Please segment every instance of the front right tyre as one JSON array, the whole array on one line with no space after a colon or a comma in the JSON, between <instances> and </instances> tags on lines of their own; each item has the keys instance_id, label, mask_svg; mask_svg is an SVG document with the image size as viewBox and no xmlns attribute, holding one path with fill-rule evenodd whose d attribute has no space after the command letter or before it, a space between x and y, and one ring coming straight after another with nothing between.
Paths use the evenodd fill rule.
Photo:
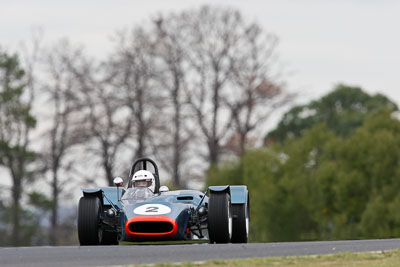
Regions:
<instances>
[{"instance_id":1,"label":"front right tyre","mask_svg":"<svg viewBox=\"0 0 400 267\"><path fill-rule=\"evenodd\" d=\"M102 211L101 203L99 197L89 197L85 196L80 199L79 203L78 212L78 234L80 245L99 245L102 243L103 233L101 217Z\"/></svg>"}]
</instances>

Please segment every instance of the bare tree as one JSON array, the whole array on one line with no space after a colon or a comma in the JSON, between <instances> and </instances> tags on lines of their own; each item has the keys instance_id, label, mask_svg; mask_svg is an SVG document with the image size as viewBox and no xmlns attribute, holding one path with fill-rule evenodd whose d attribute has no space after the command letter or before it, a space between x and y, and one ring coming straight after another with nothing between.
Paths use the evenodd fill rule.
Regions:
<instances>
[{"instance_id":1,"label":"bare tree","mask_svg":"<svg viewBox=\"0 0 400 267\"><path fill-rule=\"evenodd\" d=\"M113 180L117 167L117 155L124 147L131 133L133 118L129 113L125 106L121 104L119 95L120 89L111 82L115 73L107 62L99 64L81 55L80 62L75 65L70 64L70 69L74 74L79 84L79 99L84 105L82 112L84 119L81 126L86 132L88 140L85 146L85 151L90 153L96 158L100 158L100 164L104 172L108 185L113 185Z\"/></svg>"},{"instance_id":2,"label":"bare tree","mask_svg":"<svg viewBox=\"0 0 400 267\"><path fill-rule=\"evenodd\" d=\"M119 33L117 47L110 66L116 72L113 81L114 86L120 89L119 94L121 102L124 106L129 108L134 124L133 126L134 146L135 151L134 158L142 157L147 155L151 152L147 144L151 140L152 130L158 127L158 122L164 119L162 112L163 108L162 101L162 97L154 81L155 73L154 59L150 52L154 44L149 35L141 26L133 29L130 33L126 32Z\"/></svg>"},{"instance_id":3,"label":"bare tree","mask_svg":"<svg viewBox=\"0 0 400 267\"><path fill-rule=\"evenodd\" d=\"M185 78L186 78L188 63L186 59L186 55L187 51L182 42L184 38L181 34L183 29L182 25L173 14L172 16L168 18L161 16L154 22L155 26L154 29L157 37L154 48L152 52L156 58L158 71L157 80L160 82L162 89L166 91L165 100L165 106L168 117L165 121L170 127L166 126L163 133L168 135L168 141L163 137L163 143L158 150L171 151L170 153L160 153L164 156L160 160L172 176L172 182L174 186L180 188L185 186L185 181L181 179L183 158L187 162L189 157L188 148L188 144L193 138L193 134L187 125L188 116L187 107L187 102L185 98L184 91L187 87Z\"/></svg>"},{"instance_id":4,"label":"bare tree","mask_svg":"<svg viewBox=\"0 0 400 267\"><path fill-rule=\"evenodd\" d=\"M58 236L59 229L58 212L60 197L66 184L70 179L60 179L60 173L63 169L69 171L71 162L65 160L71 147L75 145L83 142L86 138L80 129L81 125L76 119L82 107L82 103L78 99L76 95L78 85L73 74L69 69L69 65L75 65L73 62L81 56L80 50L72 48L68 41L64 40L59 42L54 48L50 49L45 62L46 69L44 73L48 74L46 78L46 82L43 86L43 92L46 97L46 102L54 106L48 106L46 121L49 121L50 127L46 130L45 137L45 149L42 149L44 158L46 159L51 178L50 182L52 203L50 220L51 224L50 241L50 245L57 245L59 241Z\"/></svg>"},{"instance_id":5,"label":"bare tree","mask_svg":"<svg viewBox=\"0 0 400 267\"><path fill-rule=\"evenodd\" d=\"M179 43L183 47L184 55L190 66L184 70L189 84L187 92L188 100L196 118L199 131L206 142L208 150L208 160L211 165L218 163L223 144L229 136L239 134L240 144L240 155L243 154L246 136L255 126L265 120L267 116L264 112L261 116L258 107L261 105L268 106L268 100L273 99L281 93L281 88L272 82L269 76L276 39L271 35L265 34L258 25L246 23L238 10L230 9L212 8L206 6L197 10L184 12L174 18L181 24Z\"/></svg>"},{"instance_id":6,"label":"bare tree","mask_svg":"<svg viewBox=\"0 0 400 267\"><path fill-rule=\"evenodd\" d=\"M179 77L184 76L186 81L185 90L189 103L196 119L197 127L202 139L206 142L208 153L207 160L212 165L218 163L223 150L232 139L237 139L238 146L237 153L240 157L244 152L246 141L249 135L253 131L267 119L272 112L289 101L290 96L284 92L282 85L274 76L272 70L277 67L275 49L277 38L271 34L266 33L255 23L249 23L244 20L238 10L227 8L214 8L205 6L197 10L185 11L178 15L171 15L166 22L161 19L157 21L161 41L174 41L176 47L168 46L169 65L174 66L177 74L177 63L175 51L179 51L179 65L184 71ZM173 25L174 31L167 32L168 25Z\"/></svg>"},{"instance_id":7,"label":"bare tree","mask_svg":"<svg viewBox=\"0 0 400 267\"><path fill-rule=\"evenodd\" d=\"M275 48L277 43L277 39L274 35L266 33L256 24L249 24L245 29L236 48L232 62L232 74L229 80L229 91L226 91L223 97L223 103L228 107L234 128L234 132L231 137L230 142L233 146L238 156L242 156L245 152L245 148L249 133L253 131L267 120L272 113L292 99L293 95L286 93L277 78L276 70L277 66Z\"/></svg>"},{"instance_id":8,"label":"bare tree","mask_svg":"<svg viewBox=\"0 0 400 267\"><path fill-rule=\"evenodd\" d=\"M241 35L243 24L242 17L238 11L230 9L213 8L205 6L198 10L186 12L183 12L179 18L185 26L185 33L187 37L185 41L187 46L190 50L187 55L191 66L190 81L190 86L187 94L189 102L196 117L199 130L206 142L208 150L208 160L210 164L216 164L219 160L221 146L221 142L227 135L231 127L231 123L227 111L222 104L222 95L224 90L226 90L227 81L231 75L233 53L236 52L235 48Z\"/></svg>"}]
</instances>

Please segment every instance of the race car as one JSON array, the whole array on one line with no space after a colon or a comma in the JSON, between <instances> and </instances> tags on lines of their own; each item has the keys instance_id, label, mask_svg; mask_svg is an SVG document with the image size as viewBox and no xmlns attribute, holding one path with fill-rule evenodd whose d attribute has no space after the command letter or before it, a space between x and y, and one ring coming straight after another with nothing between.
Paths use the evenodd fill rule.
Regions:
<instances>
[{"instance_id":1,"label":"race car","mask_svg":"<svg viewBox=\"0 0 400 267\"><path fill-rule=\"evenodd\" d=\"M84 195L79 199L78 216L78 234L80 245L118 245L120 241L140 242L145 241L208 239L210 243L248 243L250 215L249 193L245 185L209 186L205 192L194 190L183 190L169 191L168 187L160 185L158 168L155 162L149 158L139 158L132 165L125 188L122 187L123 179L118 177L113 180L116 187L104 187L92 189L82 189Z\"/></svg>"}]
</instances>

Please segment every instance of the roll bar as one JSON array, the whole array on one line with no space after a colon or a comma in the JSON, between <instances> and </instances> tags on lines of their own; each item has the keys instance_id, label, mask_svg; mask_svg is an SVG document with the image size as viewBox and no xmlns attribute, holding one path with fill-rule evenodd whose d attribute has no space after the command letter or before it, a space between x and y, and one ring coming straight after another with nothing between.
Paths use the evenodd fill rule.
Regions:
<instances>
[{"instance_id":1,"label":"roll bar","mask_svg":"<svg viewBox=\"0 0 400 267\"><path fill-rule=\"evenodd\" d=\"M132 179L133 175L135 172L136 166L138 166L141 162L142 164L140 169L137 170L147 170L148 166L148 163L150 163L153 167L155 171L154 175L155 179L155 192L153 193L159 193L160 184L158 168L156 163L151 159L146 157L144 157L142 158L136 159L132 165L129 175L128 187L131 187L132 185Z\"/></svg>"}]
</instances>

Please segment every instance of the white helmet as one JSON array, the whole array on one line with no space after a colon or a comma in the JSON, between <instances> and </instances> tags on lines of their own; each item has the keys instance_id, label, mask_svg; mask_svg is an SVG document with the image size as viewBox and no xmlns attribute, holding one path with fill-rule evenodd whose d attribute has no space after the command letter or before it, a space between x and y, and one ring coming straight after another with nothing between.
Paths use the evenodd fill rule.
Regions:
<instances>
[{"instance_id":1,"label":"white helmet","mask_svg":"<svg viewBox=\"0 0 400 267\"><path fill-rule=\"evenodd\" d=\"M132 178L132 187L144 187L149 188L153 193L155 190L155 180L154 176L150 171L144 170L140 170L135 173L134 174Z\"/></svg>"}]
</instances>

